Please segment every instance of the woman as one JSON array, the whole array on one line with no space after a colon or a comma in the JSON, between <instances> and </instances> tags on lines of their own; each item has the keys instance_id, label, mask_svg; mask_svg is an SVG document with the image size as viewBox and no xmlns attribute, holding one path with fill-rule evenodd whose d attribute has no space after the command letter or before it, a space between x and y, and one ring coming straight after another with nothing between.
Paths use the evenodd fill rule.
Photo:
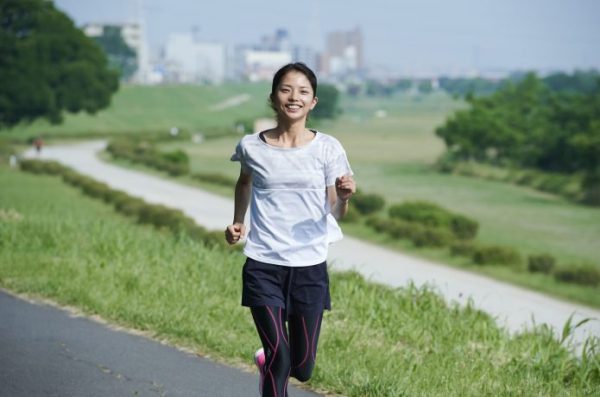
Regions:
<instances>
[{"instance_id":1,"label":"woman","mask_svg":"<svg viewBox=\"0 0 600 397\"><path fill-rule=\"evenodd\" d=\"M234 244L245 236L246 228L244 222L246 211L250 203L250 227L244 250L247 259L243 269L243 283L242 304L250 308L263 348L256 352L255 359L261 375L259 388L263 396L287 396L287 383L290 375L304 382L310 378L314 365L323 311L330 308L329 284L326 261L328 244L333 240L332 236L341 234L334 218L340 220L348 210L348 201L356 189L351 169L341 144L331 136L306 128L307 117L318 101L316 75L303 63L293 63L283 67L274 75L270 97L271 106L276 113L277 123L275 128L244 137L237 146L232 160L241 162L241 172L235 188L234 222L226 228L225 235L229 244Z\"/></svg>"}]
</instances>

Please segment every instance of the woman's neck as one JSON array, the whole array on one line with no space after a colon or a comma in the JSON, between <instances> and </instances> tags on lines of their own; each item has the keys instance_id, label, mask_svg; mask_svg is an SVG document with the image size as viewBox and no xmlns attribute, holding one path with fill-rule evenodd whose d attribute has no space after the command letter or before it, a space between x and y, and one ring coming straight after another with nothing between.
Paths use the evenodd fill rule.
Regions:
<instances>
[{"instance_id":1,"label":"woman's neck","mask_svg":"<svg viewBox=\"0 0 600 397\"><path fill-rule=\"evenodd\" d=\"M272 130L269 131L266 136L268 143L283 147L296 147L305 145L314 138L314 134L306 128L304 120L294 123L283 123L279 122L277 126Z\"/></svg>"}]
</instances>

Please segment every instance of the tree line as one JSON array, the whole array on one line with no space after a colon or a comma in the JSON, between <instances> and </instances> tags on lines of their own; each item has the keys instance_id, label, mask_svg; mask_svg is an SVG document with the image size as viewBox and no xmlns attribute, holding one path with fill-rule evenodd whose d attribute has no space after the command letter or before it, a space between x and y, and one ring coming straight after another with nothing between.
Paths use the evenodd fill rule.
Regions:
<instances>
[{"instance_id":1,"label":"tree line","mask_svg":"<svg viewBox=\"0 0 600 397\"><path fill-rule=\"evenodd\" d=\"M583 173L583 187L586 193L585 201L600 203L600 78L597 74L591 79L589 74L568 75L560 74L541 79L534 73L529 73L517 83L509 82L490 95L479 97L467 94L466 99L470 106L467 110L458 111L448 118L444 124L436 129L436 134L445 141L447 148L446 158L452 161L475 161L501 166L521 167L568 174Z\"/></svg>"}]
</instances>

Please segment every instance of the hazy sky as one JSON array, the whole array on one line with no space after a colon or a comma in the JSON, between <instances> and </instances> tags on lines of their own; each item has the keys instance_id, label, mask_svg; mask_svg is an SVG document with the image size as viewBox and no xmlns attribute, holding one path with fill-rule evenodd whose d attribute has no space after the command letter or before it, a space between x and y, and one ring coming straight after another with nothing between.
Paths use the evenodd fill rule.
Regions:
<instances>
[{"instance_id":1,"label":"hazy sky","mask_svg":"<svg viewBox=\"0 0 600 397\"><path fill-rule=\"evenodd\" d=\"M158 49L172 32L190 32L193 26L198 28L200 38L230 44L257 44L261 36L272 33L277 27L287 29L294 44L308 45L319 50L324 48L324 34L334 30L350 30L357 26L362 29L365 42L365 62L370 67L402 73L444 72L448 73L469 71L475 68L488 71L502 71L518 69L534 69L543 71L600 68L600 0L360 0L306 0L300 1L244 0L54 0L55 4L74 19L78 25L88 22L119 22L135 20L139 2L147 29L147 37L152 48Z\"/></svg>"}]
</instances>

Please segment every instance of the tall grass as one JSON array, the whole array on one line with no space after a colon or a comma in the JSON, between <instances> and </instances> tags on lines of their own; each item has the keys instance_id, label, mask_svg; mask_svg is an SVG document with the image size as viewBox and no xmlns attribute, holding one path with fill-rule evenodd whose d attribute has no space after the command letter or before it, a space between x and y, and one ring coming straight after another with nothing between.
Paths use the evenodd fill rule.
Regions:
<instances>
[{"instance_id":1,"label":"tall grass","mask_svg":"<svg viewBox=\"0 0 600 397\"><path fill-rule=\"evenodd\" d=\"M81 195L78 191L63 184L58 178L23 174L0 167L1 194L0 215L0 284L15 291L39 294L102 316L112 321L151 331L160 337L243 367L259 343L249 313L239 305L241 284L240 274L243 258L239 253L205 246L186 237L137 225L115 214L109 206ZM371 284L355 273L335 273L331 275L333 311L326 314L315 374L309 385L313 387L349 396L504 396L594 395L600 392L600 361L598 340L589 340L586 352L581 359L574 358L549 328L541 326L513 336L498 327L489 316L470 307L448 306L434 290L411 287L395 289Z\"/></svg>"}]
</instances>

